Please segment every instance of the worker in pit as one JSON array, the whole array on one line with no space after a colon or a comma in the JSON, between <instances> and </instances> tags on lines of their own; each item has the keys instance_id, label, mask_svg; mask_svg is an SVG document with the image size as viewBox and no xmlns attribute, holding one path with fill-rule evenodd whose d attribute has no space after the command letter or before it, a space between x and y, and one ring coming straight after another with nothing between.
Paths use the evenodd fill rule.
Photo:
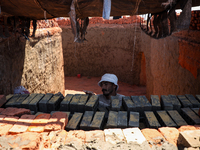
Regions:
<instances>
[{"instance_id":1,"label":"worker in pit","mask_svg":"<svg viewBox=\"0 0 200 150\"><path fill-rule=\"evenodd\" d=\"M122 105L122 97L125 95L118 94L117 91L119 87L118 83L118 79L116 75L108 73L104 74L101 78L101 79L98 83L98 84L102 89L103 94L99 94L98 96L99 100L99 104L98 108L110 108L111 106L111 96L116 96L120 101L120 105ZM89 91L85 91L87 95L88 94L93 94L93 93Z\"/></svg>"}]
</instances>

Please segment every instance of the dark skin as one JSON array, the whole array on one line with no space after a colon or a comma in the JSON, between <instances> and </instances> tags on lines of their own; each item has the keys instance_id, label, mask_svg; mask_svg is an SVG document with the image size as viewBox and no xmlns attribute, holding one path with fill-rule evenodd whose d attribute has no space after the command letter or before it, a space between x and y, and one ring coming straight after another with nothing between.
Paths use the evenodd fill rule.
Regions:
<instances>
[{"instance_id":1,"label":"dark skin","mask_svg":"<svg viewBox=\"0 0 200 150\"><path fill-rule=\"evenodd\" d=\"M116 94L116 87L118 87L114 84L110 82L104 81L102 82L101 82L100 86L101 86L103 94L108 100L109 98L110 100L111 96L116 96L117 92Z\"/></svg>"}]
</instances>

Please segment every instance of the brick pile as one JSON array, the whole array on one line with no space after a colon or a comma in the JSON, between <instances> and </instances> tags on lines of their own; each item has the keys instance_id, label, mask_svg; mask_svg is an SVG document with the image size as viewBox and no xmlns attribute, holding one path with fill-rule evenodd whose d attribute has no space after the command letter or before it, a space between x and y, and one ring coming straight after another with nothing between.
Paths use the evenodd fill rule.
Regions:
<instances>
[{"instance_id":1,"label":"brick pile","mask_svg":"<svg viewBox=\"0 0 200 150\"><path fill-rule=\"evenodd\" d=\"M200 32L200 11L192 11L191 21L190 28L192 30L199 30Z\"/></svg>"}]
</instances>

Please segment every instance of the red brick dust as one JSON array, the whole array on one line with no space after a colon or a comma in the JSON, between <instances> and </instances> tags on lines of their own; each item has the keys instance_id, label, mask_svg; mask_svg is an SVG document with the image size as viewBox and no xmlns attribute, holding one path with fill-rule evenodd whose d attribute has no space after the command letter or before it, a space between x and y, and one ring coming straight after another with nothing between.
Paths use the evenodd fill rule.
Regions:
<instances>
[{"instance_id":1,"label":"red brick dust","mask_svg":"<svg viewBox=\"0 0 200 150\"><path fill-rule=\"evenodd\" d=\"M101 77L88 77L82 76L81 78L75 77L65 77L65 95L68 94L76 94L81 93L79 94L84 94L83 90L91 91L96 94L102 94L101 87L98 86L98 82L100 81ZM120 94L127 96L136 95L146 95L146 87L144 86L139 86L133 85L119 81L118 82L119 88L117 92Z\"/></svg>"}]
</instances>

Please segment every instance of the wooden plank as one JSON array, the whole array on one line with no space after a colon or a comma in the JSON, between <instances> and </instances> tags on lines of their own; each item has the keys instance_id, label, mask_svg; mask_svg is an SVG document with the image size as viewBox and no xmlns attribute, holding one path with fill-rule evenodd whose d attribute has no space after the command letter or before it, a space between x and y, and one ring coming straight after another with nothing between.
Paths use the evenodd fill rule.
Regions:
<instances>
[{"instance_id":1,"label":"wooden plank","mask_svg":"<svg viewBox=\"0 0 200 150\"><path fill-rule=\"evenodd\" d=\"M177 95L178 98L181 103L182 107L186 108L184 107L188 107L192 108L192 103L183 95Z\"/></svg>"},{"instance_id":2,"label":"wooden plank","mask_svg":"<svg viewBox=\"0 0 200 150\"><path fill-rule=\"evenodd\" d=\"M94 111L85 111L85 112L83 116L82 120L80 124L80 129L85 130L89 130L90 128L89 127L92 120L93 119Z\"/></svg>"},{"instance_id":3,"label":"wooden plank","mask_svg":"<svg viewBox=\"0 0 200 150\"><path fill-rule=\"evenodd\" d=\"M173 120L177 125L178 127L186 125L189 125L187 123L181 116L177 110L168 110L167 112Z\"/></svg>"},{"instance_id":4,"label":"wooden plank","mask_svg":"<svg viewBox=\"0 0 200 150\"><path fill-rule=\"evenodd\" d=\"M196 107L200 108L200 103L193 95L189 94L185 94L186 98L192 103L192 107L195 108Z\"/></svg>"},{"instance_id":5,"label":"wooden plank","mask_svg":"<svg viewBox=\"0 0 200 150\"><path fill-rule=\"evenodd\" d=\"M45 95L39 102L39 111L47 113L48 112L47 109L47 102L52 98L54 94L50 93L49 93L45 94Z\"/></svg>"},{"instance_id":6,"label":"wooden plank","mask_svg":"<svg viewBox=\"0 0 200 150\"><path fill-rule=\"evenodd\" d=\"M173 106L173 110L177 110L179 113L181 108L181 103L180 102L176 96L177 95L168 95L168 96L171 100Z\"/></svg>"},{"instance_id":7,"label":"wooden plank","mask_svg":"<svg viewBox=\"0 0 200 150\"><path fill-rule=\"evenodd\" d=\"M89 96L90 95L81 95L80 99L77 105L78 112L80 112L84 113L85 109L85 104L87 103Z\"/></svg>"},{"instance_id":8,"label":"wooden plank","mask_svg":"<svg viewBox=\"0 0 200 150\"><path fill-rule=\"evenodd\" d=\"M120 101L118 98L116 99L112 99L111 102L111 110L114 111L120 111L121 106Z\"/></svg>"},{"instance_id":9,"label":"wooden plank","mask_svg":"<svg viewBox=\"0 0 200 150\"><path fill-rule=\"evenodd\" d=\"M200 117L193 112L190 108L181 108L182 115L187 122L188 124L193 125L200 125Z\"/></svg>"},{"instance_id":10,"label":"wooden plank","mask_svg":"<svg viewBox=\"0 0 200 150\"><path fill-rule=\"evenodd\" d=\"M118 112L114 111L109 111L108 120L107 121L106 128L117 128L117 125L118 121L117 123L118 116Z\"/></svg>"},{"instance_id":11,"label":"wooden plank","mask_svg":"<svg viewBox=\"0 0 200 150\"><path fill-rule=\"evenodd\" d=\"M161 95L161 106L163 110L173 110L173 106L170 98L166 95Z\"/></svg>"},{"instance_id":12,"label":"wooden plank","mask_svg":"<svg viewBox=\"0 0 200 150\"><path fill-rule=\"evenodd\" d=\"M70 111L70 105L69 105L74 95L72 94L67 94L63 100L60 104L60 111Z\"/></svg>"},{"instance_id":13,"label":"wooden plank","mask_svg":"<svg viewBox=\"0 0 200 150\"><path fill-rule=\"evenodd\" d=\"M98 102L98 95L92 95L89 99L85 106L85 111L96 111L99 103Z\"/></svg>"},{"instance_id":14,"label":"wooden plank","mask_svg":"<svg viewBox=\"0 0 200 150\"><path fill-rule=\"evenodd\" d=\"M14 105L18 108L22 107L21 106L21 103L30 95L28 94L23 94L16 100Z\"/></svg>"},{"instance_id":15,"label":"wooden plank","mask_svg":"<svg viewBox=\"0 0 200 150\"><path fill-rule=\"evenodd\" d=\"M19 94L14 94L12 98L5 104L5 107L15 107L15 103L20 96Z\"/></svg>"},{"instance_id":16,"label":"wooden plank","mask_svg":"<svg viewBox=\"0 0 200 150\"><path fill-rule=\"evenodd\" d=\"M158 119L162 126L173 127L177 127L177 125L171 118L167 113L165 110L160 111L162 110L158 111L156 111L158 115Z\"/></svg>"},{"instance_id":17,"label":"wooden plank","mask_svg":"<svg viewBox=\"0 0 200 150\"><path fill-rule=\"evenodd\" d=\"M29 108L29 104L37 95L37 93L33 93L28 96L30 97L28 97L21 103L21 107L24 108L30 109Z\"/></svg>"},{"instance_id":18,"label":"wooden plank","mask_svg":"<svg viewBox=\"0 0 200 150\"><path fill-rule=\"evenodd\" d=\"M145 119L145 120L147 127L152 128L157 128L161 127L161 126L156 117L153 111L144 111Z\"/></svg>"},{"instance_id":19,"label":"wooden plank","mask_svg":"<svg viewBox=\"0 0 200 150\"><path fill-rule=\"evenodd\" d=\"M157 95L151 95L150 101L151 100L152 109L155 113L156 110L161 110L161 106L159 96Z\"/></svg>"},{"instance_id":20,"label":"wooden plank","mask_svg":"<svg viewBox=\"0 0 200 150\"><path fill-rule=\"evenodd\" d=\"M142 95L144 96L139 96L140 103L143 103L140 105L143 105L143 110L146 111L151 111L152 109L152 107L150 103L146 97L147 96Z\"/></svg>"},{"instance_id":21,"label":"wooden plank","mask_svg":"<svg viewBox=\"0 0 200 150\"><path fill-rule=\"evenodd\" d=\"M119 110L118 115L117 127L122 128L127 128L128 124L128 118L127 120L128 116L127 111L120 111Z\"/></svg>"},{"instance_id":22,"label":"wooden plank","mask_svg":"<svg viewBox=\"0 0 200 150\"><path fill-rule=\"evenodd\" d=\"M129 96L124 96L122 99L122 103L124 110L128 111L128 112L132 111L136 111L136 106L135 105Z\"/></svg>"},{"instance_id":23,"label":"wooden plank","mask_svg":"<svg viewBox=\"0 0 200 150\"><path fill-rule=\"evenodd\" d=\"M75 112L79 112L77 108L77 106L79 102L81 95L74 95L70 103L70 110L72 113Z\"/></svg>"},{"instance_id":24,"label":"wooden plank","mask_svg":"<svg viewBox=\"0 0 200 150\"><path fill-rule=\"evenodd\" d=\"M63 98L62 93L61 95L57 95L55 94L47 103L47 111L49 112L58 110L61 102Z\"/></svg>"},{"instance_id":25,"label":"wooden plank","mask_svg":"<svg viewBox=\"0 0 200 150\"><path fill-rule=\"evenodd\" d=\"M38 111L38 104L41 99L46 95L44 94L39 94L31 100L29 104L29 109L36 112Z\"/></svg>"},{"instance_id":26,"label":"wooden plank","mask_svg":"<svg viewBox=\"0 0 200 150\"><path fill-rule=\"evenodd\" d=\"M79 127L83 114L84 113L77 113L75 112L69 121L65 128L65 130L69 131L70 130L74 130L79 129Z\"/></svg>"},{"instance_id":27,"label":"wooden plank","mask_svg":"<svg viewBox=\"0 0 200 150\"><path fill-rule=\"evenodd\" d=\"M139 113L138 112L134 112L130 111L130 115L129 120L128 127L139 127Z\"/></svg>"},{"instance_id":28,"label":"wooden plank","mask_svg":"<svg viewBox=\"0 0 200 150\"><path fill-rule=\"evenodd\" d=\"M95 114L93 119L89 127L91 128L89 129L99 130L103 129L105 120L105 112L98 112L98 110Z\"/></svg>"},{"instance_id":29,"label":"wooden plank","mask_svg":"<svg viewBox=\"0 0 200 150\"><path fill-rule=\"evenodd\" d=\"M143 111L143 107L140 102L139 97L140 96L131 96L131 98L134 104L135 104L136 110L138 112L142 113Z\"/></svg>"}]
</instances>

